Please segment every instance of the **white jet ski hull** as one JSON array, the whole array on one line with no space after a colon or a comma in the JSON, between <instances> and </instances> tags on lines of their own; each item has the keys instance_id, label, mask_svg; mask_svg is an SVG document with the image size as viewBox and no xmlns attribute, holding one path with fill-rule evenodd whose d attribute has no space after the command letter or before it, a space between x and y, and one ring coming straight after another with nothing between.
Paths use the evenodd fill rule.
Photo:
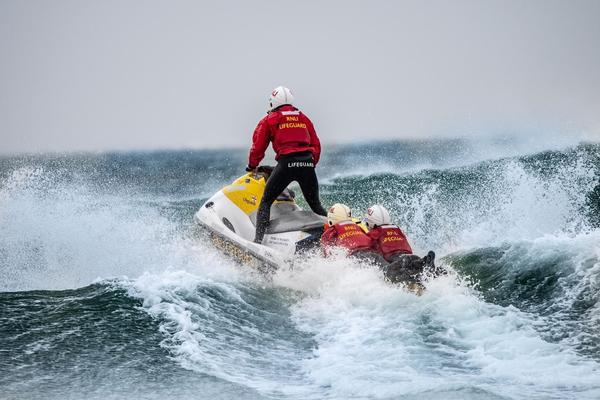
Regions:
<instances>
[{"instance_id":1,"label":"white jet ski hull","mask_svg":"<svg viewBox=\"0 0 600 400\"><path fill-rule=\"evenodd\" d=\"M254 243L255 227L252 219L253 215L248 215L225 194L223 189L207 200L194 216L195 222L209 232L212 242L225 253L242 262L263 271L276 269L285 265L291 266L294 260L298 242L310 236L310 232L299 230L289 230L282 232L267 232L263 240L263 244ZM301 210L292 200L275 204L272 208L272 217L280 216L284 220L288 215L292 220L294 216L306 216L309 212ZM315 223L324 225L324 218L314 214L309 218L313 218L313 230Z\"/></svg>"}]
</instances>

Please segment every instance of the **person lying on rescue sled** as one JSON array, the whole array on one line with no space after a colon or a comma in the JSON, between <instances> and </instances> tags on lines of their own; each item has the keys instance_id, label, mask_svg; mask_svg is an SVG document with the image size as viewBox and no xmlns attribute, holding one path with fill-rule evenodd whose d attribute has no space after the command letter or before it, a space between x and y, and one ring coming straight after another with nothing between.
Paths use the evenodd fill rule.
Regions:
<instances>
[{"instance_id":1,"label":"person lying on rescue sled","mask_svg":"<svg viewBox=\"0 0 600 400\"><path fill-rule=\"evenodd\" d=\"M373 241L373 248L378 252L390 263L395 261L405 254L413 254L412 249L403 231L396 225L391 223L391 219L388 210L384 207L380 205L374 205L366 210L363 221L368 230L367 234Z\"/></svg>"},{"instance_id":2,"label":"person lying on rescue sled","mask_svg":"<svg viewBox=\"0 0 600 400\"><path fill-rule=\"evenodd\" d=\"M363 218L363 221L368 230L367 235L372 239L373 247L389 264L382 267L385 277L392 282L412 282L423 272L425 267L436 275L439 272L434 265L435 253L431 251L423 258L414 255L411 247L403 231L396 225L391 223L391 219L388 210L384 207L380 205L372 205L366 212Z\"/></svg>"},{"instance_id":3,"label":"person lying on rescue sled","mask_svg":"<svg viewBox=\"0 0 600 400\"><path fill-rule=\"evenodd\" d=\"M321 237L321 245L324 255L328 256L332 247L340 247L347 250L348 255L367 260L380 264L386 262L377 253L373 251L373 241L363 230L359 225L352 220L351 211L345 204L336 203L328 210L327 217L327 227Z\"/></svg>"}]
</instances>

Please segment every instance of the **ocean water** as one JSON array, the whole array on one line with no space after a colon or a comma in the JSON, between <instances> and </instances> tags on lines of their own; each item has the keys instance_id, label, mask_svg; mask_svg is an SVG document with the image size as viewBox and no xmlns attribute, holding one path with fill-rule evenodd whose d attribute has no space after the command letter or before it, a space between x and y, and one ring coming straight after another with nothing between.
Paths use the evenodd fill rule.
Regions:
<instances>
[{"instance_id":1,"label":"ocean water","mask_svg":"<svg viewBox=\"0 0 600 400\"><path fill-rule=\"evenodd\" d=\"M493 141L458 140L386 142L326 148L318 169L324 205L345 201L358 214L373 202L384 204L405 230L417 254L433 249L451 274L427 283L427 290L420 298L384 282L376 270L345 259L325 260L316 255L268 279L235 263L213 248L193 226L193 214L211 194L243 172L246 152L242 150L7 156L0 158L0 399L586 399L600 399L600 145L592 143L527 143L505 139Z\"/></svg>"}]
</instances>

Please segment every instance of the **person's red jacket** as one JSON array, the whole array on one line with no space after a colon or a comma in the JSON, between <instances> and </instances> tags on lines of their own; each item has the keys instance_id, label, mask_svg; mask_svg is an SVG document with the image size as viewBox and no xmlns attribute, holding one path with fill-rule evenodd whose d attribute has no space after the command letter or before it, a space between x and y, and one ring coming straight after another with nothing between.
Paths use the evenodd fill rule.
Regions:
<instances>
[{"instance_id":1,"label":"person's red jacket","mask_svg":"<svg viewBox=\"0 0 600 400\"><path fill-rule=\"evenodd\" d=\"M313 154L313 161L315 165L319 162L321 149L320 142L313 125L309 118L296 108L290 105L284 105L267 114L258 124L253 135L253 143L249 153L249 160L248 165L251 169L257 167L264 157L267 147L271 141L273 144L273 148L276 154L276 161L283 155L294 153L309 151Z\"/></svg>"},{"instance_id":2,"label":"person's red jacket","mask_svg":"<svg viewBox=\"0 0 600 400\"><path fill-rule=\"evenodd\" d=\"M329 227L325 231L322 235L321 240L321 245L326 255L327 254L326 249L333 246L342 247L348 250L350 255L355 252L365 250L371 250L373 244L371 238L365 234L363 230L353 221L344 221Z\"/></svg>"},{"instance_id":3,"label":"person's red jacket","mask_svg":"<svg viewBox=\"0 0 600 400\"><path fill-rule=\"evenodd\" d=\"M405 235L398 226L389 224L391 225L386 225L378 226L368 232L367 234L373 241L373 246L387 261L394 254L399 253L408 254L412 254L412 250Z\"/></svg>"}]
</instances>

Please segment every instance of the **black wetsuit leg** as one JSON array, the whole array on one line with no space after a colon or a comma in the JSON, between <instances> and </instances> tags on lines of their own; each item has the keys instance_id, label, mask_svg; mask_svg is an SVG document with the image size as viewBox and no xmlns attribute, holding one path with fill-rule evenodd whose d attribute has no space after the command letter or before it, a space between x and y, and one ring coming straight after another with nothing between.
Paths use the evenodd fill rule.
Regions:
<instances>
[{"instance_id":1,"label":"black wetsuit leg","mask_svg":"<svg viewBox=\"0 0 600 400\"><path fill-rule=\"evenodd\" d=\"M304 197L313 212L319 215L326 216L327 212L322 206L319 196L319 189L318 182L314 168L307 168L307 171L299 175L297 180L299 184Z\"/></svg>"},{"instance_id":2,"label":"black wetsuit leg","mask_svg":"<svg viewBox=\"0 0 600 400\"><path fill-rule=\"evenodd\" d=\"M291 177L284 170L281 166L281 162L280 161L269 177L257 212L256 225L256 230L254 242L261 243L270 220L270 209L272 204L275 200L292 181Z\"/></svg>"},{"instance_id":3,"label":"black wetsuit leg","mask_svg":"<svg viewBox=\"0 0 600 400\"><path fill-rule=\"evenodd\" d=\"M309 152L304 152L286 155L281 157L276 167L267 181L264 193L257 213L256 226L255 242L261 243L268 225L270 218L270 209L272 204L275 200L292 181L296 181L299 183L304 196L311 209L317 214L325 216L326 212L321 205L318 195L318 183L312 159L312 154Z\"/></svg>"}]
</instances>

